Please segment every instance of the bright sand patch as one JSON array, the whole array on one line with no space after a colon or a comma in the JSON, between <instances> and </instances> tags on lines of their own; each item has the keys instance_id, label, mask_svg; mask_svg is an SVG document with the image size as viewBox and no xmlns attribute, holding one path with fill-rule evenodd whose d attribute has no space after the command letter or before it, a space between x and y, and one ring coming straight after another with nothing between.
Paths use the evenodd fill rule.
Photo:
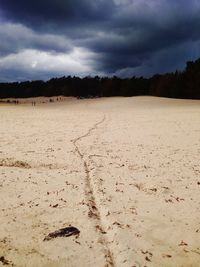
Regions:
<instances>
[{"instance_id":1,"label":"bright sand patch","mask_svg":"<svg viewBox=\"0 0 200 267\"><path fill-rule=\"evenodd\" d=\"M70 98L59 102L40 104L48 101L40 98L35 107L31 105L32 99L21 105L0 104L0 193L1 197L0 208L0 265L27 267L43 266L47 267L90 266L102 267L106 266L149 267L200 267L200 167L199 163L200 149L200 101L180 100L146 97L133 97L131 98L108 98L81 100ZM80 230L80 236L61 237L48 241L42 241L51 232L72 225Z\"/></svg>"}]
</instances>

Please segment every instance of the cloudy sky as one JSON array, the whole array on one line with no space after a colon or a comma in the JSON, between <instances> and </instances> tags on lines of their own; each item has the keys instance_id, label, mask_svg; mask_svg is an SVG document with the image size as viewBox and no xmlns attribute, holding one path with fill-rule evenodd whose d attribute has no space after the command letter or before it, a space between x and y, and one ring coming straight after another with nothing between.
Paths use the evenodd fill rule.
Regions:
<instances>
[{"instance_id":1,"label":"cloudy sky","mask_svg":"<svg viewBox=\"0 0 200 267\"><path fill-rule=\"evenodd\" d=\"M148 77L156 73L161 73L184 69L185 61L197 59L200 55L200 0L28 0L0 0L0 81L8 81L42 79L46 79L57 76L77 75L81 76L92 75L117 75L122 77L142 75Z\"/></svg>"}]
</instances>

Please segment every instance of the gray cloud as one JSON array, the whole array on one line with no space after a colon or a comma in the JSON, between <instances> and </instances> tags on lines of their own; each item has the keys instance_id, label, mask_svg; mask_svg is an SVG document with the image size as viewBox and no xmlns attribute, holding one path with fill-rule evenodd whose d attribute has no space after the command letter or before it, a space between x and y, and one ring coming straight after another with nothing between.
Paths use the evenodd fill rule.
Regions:
<instances>
[{"instance_id":1,"label":"gray cloud","mask_svg":"<svg viewBox=\"0 0 200 267\"><path fill-rule=\"evenodd\" d=\"M6 55L12 53L16 53L22 50L31 48L43 51L55 52L59 53L60 52L69 52L72 48L70 41L66 37L49 34L43 34L34 32L23 25L17 24L4 23L0 25L0 41L1 39L0 48L0 55Z\"/></svg>"},{"instance_id":2,"label":"gray cloud","mask_svg":"<svg viewBox=\"0 0 200 267\"><path fill-rule=\"evenodd\" d=\"M148 76L153 74L152 71L159 72L170 71L179 68L183 68L184 64L187 59L194 59L200 56L200 50L193 48L198 46L200 38L200 4L199 0L125 0L96 0L92 1L88 0L60 0L56 1L52 0L41 1L9 0L0 0L0 12L2 22L0 28L0 56L5 57L15 53L21 54L26 49L46 52L55 54L55 60L57 63L59 53L63 55L63 59L67 59L67 54L70 62L73 52L79 49L87 56L82 59L76 58L80 63L76 70L78 75L83 73L87 64L88 73L84 71L87 74L117 74L122 76L143 75ZM56 71L49 68L49 74L54 75L65 72L65 64L63 64L63 69ZM38 73L37 65L31 73ZM66 75L68 74L69 68L66 68ZM48 72L48 66L44 73ZM2 68L7 65L1 65Z\"/></svg>"}]
</instances>

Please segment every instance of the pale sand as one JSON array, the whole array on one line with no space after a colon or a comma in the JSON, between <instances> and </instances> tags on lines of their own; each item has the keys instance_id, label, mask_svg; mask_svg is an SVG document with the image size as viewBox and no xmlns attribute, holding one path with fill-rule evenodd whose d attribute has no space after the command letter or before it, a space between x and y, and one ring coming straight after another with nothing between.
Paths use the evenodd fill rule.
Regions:
<instances>
[{"instance_id":1,"label":"pale sand","mask_svg":"<svg viewBox=\"0 0 200 267\"><path fill-rule=\"evenodd\" d=\"M112 266L126 267L181 267L200 267L200 101L180 100L146 97L133 97L131 98L106 98L86 100L67 98L62 102L31 105L31 99L26 104L18 105L0 104L0 197L0 266L4 265L2 257L9 262L7 266L30 267L44 266L49 267L93 266L98 267ZM54 239L50 241L42 241L49 233L70 225L77 227L80 231L80 237L74 236ZM44 102L44 98L39 98L36 102Z\"/></svg>"}]
</instances>

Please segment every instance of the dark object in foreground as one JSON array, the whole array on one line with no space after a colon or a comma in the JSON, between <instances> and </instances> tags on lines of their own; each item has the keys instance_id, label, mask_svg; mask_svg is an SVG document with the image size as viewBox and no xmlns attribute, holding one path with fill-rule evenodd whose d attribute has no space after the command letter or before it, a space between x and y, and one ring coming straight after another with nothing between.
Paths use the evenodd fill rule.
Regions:
<instances>
[{"instance_id":1,"label":"dark object in foreground","mask_svg":"<svg viewBox=\"0 0 200 267\"><path fill-rule=\"evenodd\" d=\"M4 256L1 256L0 259L0 263L1 261L3 265L9 265L11 263L7 260L6 260Z\"/></svg>"},{"instance_id":2,"label":"dark object in foreground","mask_svg":"<svg viewBox=\"0 0 200 267\"><path fill-rule=\"evenodd\" d=\"M45 237L43 241L48 241L54 238L61 237L68 237L72 235L79 235L80 231L76 228L74 227L65 227L67 228L63 228L56 231L48 234L49 235Z\"/></svg>"}]
</instances>

